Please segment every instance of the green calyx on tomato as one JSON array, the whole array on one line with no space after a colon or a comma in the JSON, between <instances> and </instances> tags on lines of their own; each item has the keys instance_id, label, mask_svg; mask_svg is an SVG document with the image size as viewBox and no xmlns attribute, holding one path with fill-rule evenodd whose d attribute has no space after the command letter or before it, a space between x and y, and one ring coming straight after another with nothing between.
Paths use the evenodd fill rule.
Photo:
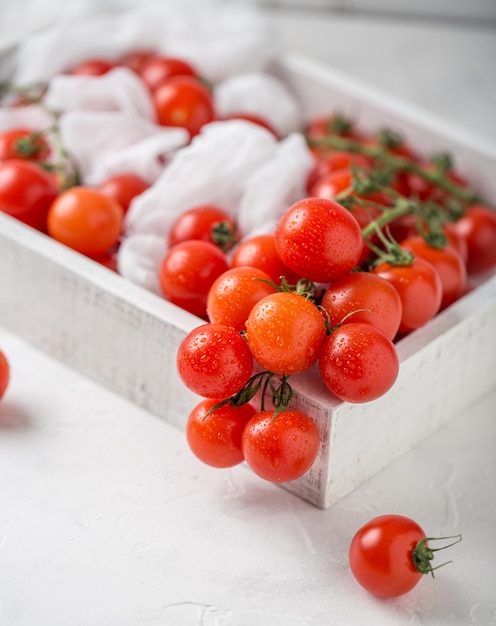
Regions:
<instances>
[{"instance_id":1,"label":"green calyx on tomato","mask_svg":"<svg viewBox=\"0 0 496 626\"><path fill-rule=\"evenodd\" d=\"M462 540L462 534L458 535L439 538L424 538L418 541L412 553L412 560L417 571L422 574L431 574L434 578L434 570L438 569L451 562L450 560L433 568L431 563L435 555L434 553L452 546L458 543ZM432 548L428 546L428 542L449 540L450 539L456 540L449 544L438 548Z\"/></svg>"}]
</instances>

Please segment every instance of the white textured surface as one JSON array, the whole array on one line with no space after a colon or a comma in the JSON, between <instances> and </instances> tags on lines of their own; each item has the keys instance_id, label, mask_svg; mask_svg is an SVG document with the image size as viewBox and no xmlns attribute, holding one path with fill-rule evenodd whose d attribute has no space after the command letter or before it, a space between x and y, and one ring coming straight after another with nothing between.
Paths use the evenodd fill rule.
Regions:
<instances>
[{"instance_id":1,"label":"white textured surface","mask_svg":"<svg viewBox=\"0 0 496 626\"><path fill-rule=\"evenodd\" d=\"M328 510L319 510L284 490L255 477L244 465L225 471L205 467L188 452L179 431L42 354L17 337L0 328L0 344L11 360L12 383L0 406L0 623L5 626L294 626L438 624L462 625L495 623L494 552L496 547L494 478L496 472L494 411L496 395L490 396ZM463 533L463 542L449 551L454 562L439 571L433 580L427 576L408 596L384 602L369 596L353 580L347 566L347 549L354 531L372 516L391 511L414 517L430 535L439 536Z\"/></svg>"}]
</instances>

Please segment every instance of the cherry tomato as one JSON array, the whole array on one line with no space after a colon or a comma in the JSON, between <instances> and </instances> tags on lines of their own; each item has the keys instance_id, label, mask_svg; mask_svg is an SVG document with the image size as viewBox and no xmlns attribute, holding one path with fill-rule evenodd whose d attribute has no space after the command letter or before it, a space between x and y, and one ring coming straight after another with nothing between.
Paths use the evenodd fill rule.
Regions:
<instances>
[{"instance_id":1,"label":"cherry tomato","mask_svg":"<svg viewBox=\"0 0 496 626\"><path fill-rule=\"evenodd\" d=\"M110 176L98 186L99 191L114 199L119 203L125 215L128 211L131 201L150 187L150 183L140 176L131 172L124 172Z\"/></svg>"},{"instance_id":2,"label":"cherry tomato","mask_svg":"<svg viewBox=\"0 0 496 626\"><path fill-rule=\"evenodd\" d=\"M407 333L422 326L435 316L440 309L442 298L442 284L439 275L431 264L418 256L410 265L393 265L385 262L375 267L372 271L392 283L398 292L402 302L402 317L398 333Z\"/></svg>"},{"instance_id":3,"label":"cherry tomato","mask_svg":"<svg viewBox=\"0 0 496 626\"><path fill-rule=\"evenodd\" d=\"M230 404L226 404L209 413L221 400L215 399L203 399L191 412L186 423L186 436L189 447L196 457L209 466L220 468L232 467L244 461L244 457L241 448L241 443L243 431L250 418L256 413L256 409L249 402L238 407Z\"/></svg>"},{"instance_id":4,"label":"cherry tomato","mask_svg":"<svg viewBox=\"0 0 496 626\"><path fill-rule=\"evenodd\" d=\"M34 163L21 159L10 159L0 163L0 211L4 212L38 230L45 231L48 211L52 203L57 196L58 190L54 177Z\"/></svg>"},{"instance_id":5,"label":"cherry tomato","mask_svg":"<svg viewBox=\"0 0 496 626\"><path fill-rule=\"evenodd\" d=\"M323 381L327 388L338 398L343 401L355 403L369 402L378 398L386 393L393 385L398 375L399 369L399 358L395 347L390 338L378 328L366 323L357 322L344 325L332 331L323 343L319 358L319 370Z\"/></svg>"},{"instance_id":6,"label":"cherry tomato","mask_svg":"<svg viewBox=\"0 0 496 626\"><path fill-rule=\"evenodd\" d=\"M134 49L125 54L119 59L118 64L122 66L126 67L138 74L146 61L155 55L154 50L142 49Z\"/></svg>"},{"instance_id":7,"label":"cherry tomato","mask_svg":"<svg viewBox=\"0 0 496 626\"><path fill-rule=\"evenodd\" d=\"M356 266L362 253L363 239L359 224L350 212L338 203L327 199L307 198L293 204L282 216L275 230L275 241L277 250L282 262L297 274L315 282L329 282L347 273Z\"/></svg>"},{"instance_id":8,"label":"cherry tomato","mask_svg":"<svg viewBox=\"0 0 496 626\"><path fill-rule=\"evenodd\" d=\"M402 248L409 250L417 257L420 257L431 263L438 273L441 280L443 292L440 309L444 309L450 305L463 295L465 289L467 278L467 272L465 263L459 253L449 244L442 248L435 248L431 246L419 235L408 238L401 243Z\"/></svg>"},{"instance_id":9,"label":"cherry tomato","mask_svg":"<svg viewBox=\"0 0 496 626\"><path fill-rule=\"evenodd\" d=\"M454 222L448 222L443 225L443 231L448 241L455 249L459 254L466 266L467 265L468 255L468 246L467 241L465 237L457 228Z\"/></svg>"},{"instance_id":10,"label":"cherry tomato","mask_svg":"<svg viewBox=\"0 0 496 626\"><path fill-rule=\"evenodd\" d=\"M288 284L295 284L300 277L294 272L284 265L277 251L275 241L275 237L273 233L268 233L253 236L243 240L237 245L233 252L231 259L231 267L237 267L246 266L255 267L265 272L270 276L272 281L277 284L281 284L281 277L285 278Z\"/></svg>"},{"instance_id":11,"label":"cherry tomato","mask_svg":"<svg viewBox=\"0 0 496 626\"><path fill-rule=\"evenodd\" d=\"M238 119L248 121L252 123L268 130L278 139L280 138L278 133L269 121L263 117L259 115L253 113L243 112L238 112L236 113L232 113L221 118L223 120L231 120Z\"/></svg>"},{"instance_id":12,"label":"cherry tomato","mask_svg":"<svg viewBox=\"0 0 496 626\"><path fill-rule=\"evenodd\" d=\"M175 57L159 55L152 55L144 60L139 70L139 74L141 78L150 90L154 91L166 81L173 76L196 76L197 72L191 64L182 59Z\"/></svg>"},{"instance_id":13,"label":"cherry tomato","mask_svg":"<svg viewBox=\"0 0 496 626\"><path fill-rule=\"evenodd\" d=\"M349 138L359 138L359 135L356 131L353 122L349 119L339 115L329 114L314 116L307 124L305 131L306 136L311 139L322 139L330 135L336 135Z\"/></svg>"},{"instance_id":14,"label":"cherry tomato","mask_svg":"<svg viewBox=\"0 0 496 626\"><path fill-rule=\"evenodd\" d=\"M254 305L246 322L246 339L255 359L264 369L277 374L290 375L302 372L312 366L317 360L320 348L326 335L326 328L323 316L317 306L305 297L291 292L278 292L265 297Z\"/></svg>"},{"instance_id":15,"label":"cherry tomato","mask_svg":"<svg viewBox=\"0 0 496 626\"><path fill-rule=\"evenodd\" d=\"M168 241L169 248L181 242L193 239L208 241L215 244L225 251L231 248L236 242L238 238L236 224L233 216L226 211L215 205L205 204L188 209L179 215L173 223L169 232Z\"/></svg>"},{"instance_id":16,"label":"cherry tomato","mask_svg":"<svg viewBox=\"0 0 496 626\"><path fill-rule=\"evenodd\" d=\"M342 277L333 282L324 293L321 304L329 315L331 327L341 324L362 322L374 325L385 333L390 339L394 339L398 331L402 314L402 304L398 293L392 284L376 274L368 272L353 272Z\"/></svg>"},{"instance_id":17,"label":"cherry tomato","mask_svg":"<svg viewBox=\"0 0 496 626\"><path fill-rule=\"evenodd\" d=\"M190 240L177 244L169 249L159 268L159 281L162 292L169 301L202 318L206 318L206 306L208 293L214 281L229 268L225 255L217 246L209 242L197 240Z\"/></svg>"},{"instance_id":18,"label":"cherry tomato","mask_svg":"<svg viewBox=\"0 0 496 626\"><path fill-rule=\"evenodd\" d=\"M104 75L116 66L116 63L106 58L95 57L95 58L86 59L70 69L69 73L72 75L78 75L97 76Z\"/></svg>"},{"instance_id":19,"label":"cherry tomato","mask_svg":"<svg viewBox=\"0 0 496 626\"><path fill-rule=\"evenodd\" d=\"M270 284L271 280L270 276L261 270L249 267L230 268L215 280L209 291L207 299L207 314L210 321L232 326L239 331L245 330L247 320L254 305L267 295L278 292L276 288Z\"/></svg>"},{"instance_id":20,"label":"cherry tomato","mask_svg":"<svg viewBox=\"0 0 496 626\"><path fill-rule=\"evenodd\" d=\"M455 222L455 229L465 238L468 252L467 259L467 269L470 274L474 274L487 271L493 268L496 264L496 212L482 205L471 205L462 218Z\"/></svg>"},{"instance_id":21,"label":"cherry tomato","mask_svg":"<svg viewBox=\"0 0 496 626\"><path fill-rule=\"evenodd\" d=\"M353 171L347 168L329 172L316 180L309 191L311 196L332 200L341 194L351 189L353 182ZM383 192L377 191L367 195L359 196L362 200L368 200L386 206L391 204L389 197ZM358 196L353 190L349 195L354 196Z\"/></svg>"},{"instance_id":22,"label":"cherry tomato","mask_svg":"<svg viewBox=\"0 0 496 626\"><path fill-rule=\"evenodd\" d=\"M286 409L274 417L274 410L265 410L258 412L250 419L245 427L242 437L242 449L245 460L249 467L260 477L271 482L282 483L295 480L307 472L316 460L318 454L320 443L318 430L313 420L306 414L300 411L292 409Z\"/></svg>"},{"instance_id":23,"label":"cherry tomato","mask_svg":"<svg viewBox=\"0 0 496 626\"><path fill-rule=\"evenodd\" d=\"M206 87L196 78L189 76L173 76L155 90L152 96L159 124L163 126L181 127L186 129L192 137L198 134L203 126L212 121L215 117L213 97Z\"/></svg>"},{"instance_id":24,"label":"cherry tomato","mask_svg":"<svg viewBox=\"0 0 496 626\"><path fill-rule=\"evenodd\" d=\"M178 373L185 386L193 392L206 398L227 398L237 393L248 382L253 370L253 357L243 336L232 327L220 324L207 323L201 325L188 333L179 346L176 359Z\"/></svg>"},{"instance_id":25,"label":"cherry tomato","mask_svg":"<svg viewBox=\"0 0 496 626\"><path fill-rule=\"evenodd\" d=\"M50 236L69 247L87 256L97 256L106 252L116 245L120 237L123 217L122 207L113 199L96 189L83 186L75 186L59 194L49 209L47 220L47 229Z\"/></svg>"},{"instance_id":26,"label":"cherry tomato","mask_svg":"<svg viewBox=\"0 0 496 626\"><path fill-rule=\"evenodd\" d=\"M38 162L46 160L49 156L51 151L48 143L43 134L31 128L23 127L15 127L0 133L0 161L11 159L25 159Z\"/></svg>"},{"instance_id":27,"label":"cherry tomato","mask_svg":"<svg viewBox=\"0 0 496 626\"><path fill-rule=\"evenodd\" d=\"M306 185L307 190L310 194L314 184L320 179L329 174L338 170L349 170L352 166L356 166L364 168L370 168L370 163L367 158L359 154L343 151L333 150L318 157L317 160L308 177Z\"/></svg>"},{"instance_id":28,"label":"cherry tomato","mask_svg":"<svg viewBox=\"0 0 496 626\"><path fill-rule=\"evenodd\" d=\"M372 519L359 529L352 539L349 549L349 563L353 575L360 585L371 593L379 597L388 598L402 595L413 589L419 582L423 575L416 567L414 559L414 552L420 542L426 539L426 535L418 523L407 517L399 515L382 515Z\"/></svg>"},{"instance_id":29,"label":"cherry tomato","mask_svg":"<svg viewBox=\"0 0 496 626\"><path fill-rule=\"evenodd\" d=\"M10 379L10 366L8 361L4 353L0 349L0 399L3 397L8 387Z\"/></svg>"}]
</instances>

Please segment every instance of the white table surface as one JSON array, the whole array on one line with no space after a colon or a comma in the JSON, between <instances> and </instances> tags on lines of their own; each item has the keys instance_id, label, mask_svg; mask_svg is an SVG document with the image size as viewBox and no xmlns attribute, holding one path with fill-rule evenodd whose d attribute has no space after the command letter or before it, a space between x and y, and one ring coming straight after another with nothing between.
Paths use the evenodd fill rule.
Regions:
<instances>
[{"instance_id":1,"label":"white table surface","mask_svg":"<svg viewBox=\"0 0 496 626\"><path fill-rule=\"evenodd\" d=\"M488 625L496 623L496 505L494 481L496 474L496 391L433 436L326 511L319 510L281 488L259 479L243 466L221 471L206 467L191 455L181 432L43 354L7 330L0 328L0 346L12 364L12 382L0 406L0 626L400 626L404 624ZM434 23L382 21L336 14L272 11L271 17L287 50L307 53L424 107L496 145L495 32L489 28ZM407 596L385 602L368 595L354 581L347 566L347 546L358 527L374 515L393 512L414 517L430 536L463 534L463 541L449 551L452 563L424 580Z\"/></svg>"}]
</instances>

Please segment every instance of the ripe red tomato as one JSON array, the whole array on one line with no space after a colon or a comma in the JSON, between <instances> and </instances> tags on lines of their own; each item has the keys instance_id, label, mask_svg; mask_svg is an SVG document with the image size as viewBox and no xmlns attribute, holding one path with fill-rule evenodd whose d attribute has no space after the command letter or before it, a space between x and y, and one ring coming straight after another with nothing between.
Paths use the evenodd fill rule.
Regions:
<instances>
[{"instance_id":1,"label":"ripe red tomato","mask_svg":"<svg viewBox=\"0 0 496 626\"><path fill-rule=\"evenodd\" d=\"M275 241L277 250L282 262L297 274L315 282L329 282L347 273L357 265L361 255L363 244L362 232L357 221L349 211L339 204L331 200L316 198L307 198L297 202L284 212L275 230Z\"/></svg>"},{"instance_id":2,"label":"ripe red tomato","mask_svg":"<svg viewBox=\"0 0 496 626\"><path fill-rule=\"evenodd\" d=\"M101 183L97 187L101 192L117 201L123 209L124 215L128 211L131 201L150 187L150 183L140 176L131 172L124 172L111 176Z\"/></svg>"},{"instance_id":3,"label":"ripe red tomato","mask_svg":"<svg viewBox=\"0 0 496 626\"><path fill-rule=\"evenodd\" d=\"M173 76L161 85L154 91L152 96L159 124L163 126L181 127L186 129L192 137L198 134L203 126L215 118L214 104L212 95L204 85L196 78L189 76Z\"/></svg>"},{"instance_id":4,"label":"ripe red tomato","mask_svg":"<svg viewBox=\"0 0 496 626\"><path fill-rule=\"evenodd\" d=\"M390 339L394 339L398 331L402 314L402 304L398 293L393 285L378 275L368 272L353 272L338 279L329 286L323 296L321 304L329 315L331 326L342 324L361 322L371 324L383 331Z\"/></svg>"},{"instance_id":5,"label":"ripe red tomato","mask_svg":"<svg viewBox=\"0 0 496 626\"><path fill-rule=\"evenodd\" d=\"M51 151L48 143L45 137L34 129L25 127L15 127L0 133L0 161L11 159L25 159L38 162L45 161L49 156Z\"/></svg>"},{"instance_id":6,"label":"ripe red tomato","mask_svg":"<svg viewBox=\"0 0 496 626\"><path fill-rule=\"evenodd\" d=\"M248 382L253 370L253 357L243 336L232 327L220 324L207 323L201 325L188 333L179 346L176 360L178 373L185 386L193 392L206 398L216 398L225 399L237 393Z\"/></svg>"},{"instance_id":7,"label":"ripe red tomato","mask_svg":"<svg viewBox=\"0 0 496 626\"><path fill-rule=\"evenodd\" d=\"M332 331L323 343L319 358L319 370L323 381L327 388L338 398L343 401L355 403L369 402L378 398L386 393L393 385L398 375L399 369L399 358L395 347L391 339L378 328L369 324L358 322L346 324Z\"/></svg>"},{"instance_id":8,"label":"ripe red tomato","mask_svg":"<svg viewBox=\"0 0 496 626\"><path fill-rule=\"evenodd\" d=\"M231 248L236 242L238 238L235 220L231 214L215 205L206 204L193 207L180 214L173 223L169 232L168 241L169 247L188 240L194 239L208 241L215 244L225 251Z\"/></svg>"},{"instance_id":9,"label":"ripe red tomato","mask_svg":"<svg viewBox=\"0 0 496 626\"><path fill-rule=\"evenodd\" d=\"M69 73L72 75L78 75L97 76L104 75L116 66L115 62L105 58L96 57L87 59L79 63L70 69Z\"/></svg>"},{"instance_id":10,"label":"ripe red tomato","mask_svg":"<svg viewBox=\"0 0 496 626\"><path fill-rule=\"evenodd\" d=\"M233 120L238 119L247 121L259 126L268 130L279 140L279 135L275 128L270 124L268 120L261 116L253 113L243 112L238 112L236 113L232 113L221 118L223 120Z\"/></svg>"},{"instance_id":11,"label":"ripe red tomato","mask_svg":"<svg viewBox=\"0 0 496 626\"><path fill-rule=\"evenodd\" d=\"M443 292L440 309L443 309L449 306L464 294L467 280L467 273L466 266L458 252L449 243L443 248L435 248L427 244L425 240L419 235L408 238L401 243L401 247L414 253L416 257L420 257L431 263L438 273L441 280Z\"/></svg>"},{"instance_id":12,"label":"ripe red tomato","mask_svg":"<svg viewBox=\"0 0 496 626\"><path fill-rule=\"evenodd\" d=\"M424 575L416 567L414 559L414 553L419 543L426 538L424 531L414 520L400 515L382 515L372 519L358 530L351 542L349 550L349 563L353 575L360 585L369 592L379 597L388 598L402 595L413 589Z\"/></svg>"},{"instance_id":13,"label":"ripe red tomato","mask_svg":"<svg viewBox=\"0 0 496 626\"><path fill-rule=\"evenodd\" d=\"M287 375L297 374L311 367L317 360L320 348L326 336L326 328L323 316L318 308L314 303L302 296L291 292L278 292L265 297L254 305L246 322L246 339L256 361L265 369L276 374Z\"/></svg>"},{"instance_id":14,"label":"ripe red tomato","mask_svg":"<svg viewBox=\"0 0 496 626\"><path fill-rule=\"evenodd\" d=\"M257 413L250 419L245 427L242 438L242 451L247 464L260 477L271 482L282 483L295 480L307 472L316 460L318 454L320 443L318 430L313 420L303 412L292 409L286 409L274 417L274 410L264 410Z\"/></svg>"},{"instance_id":15,"label":"ripe red tomato","mask_svg":"<svg viewBox=\"0 0 496 626\"><path fill-rule=\"evenodd\" d=\"M145 49L134 49L123 55L118 61L118 65L126 67L138 74L144 63L155 54L153 50Z\"/></svg>"},{"instance_id":16,"label":"ripe red tomato","mask_svg":"<svg viewBox=\"0 0 496 626\"><path fill-rule=\"evenodd\" d=\"M206 304L208 318L211 322L225 324L232 326L239 331L244 331L246 327L246 322L254 305L267 295L278 292L276 288L270 284L271 277L260 269L248 267L230 268L215 280L209 291Z\"/></svg>"},{"instance_id":17,"label":"ripe red tomato","mask_svg":"<svg viewBox=\"0 0 496 626\"><path fill-rule=\"evenodd\" d=\"M142 80L152 92L173 76L196 76L197 72L191 64L182 59L175 57L159 55L152 55L145 59L139 68L139 74Z\"/></svg>"},{"instance_id":18,"label":"ripe red tomato","mask_svg":"<svg viewBox=\"0 0 496 626\"><path fill-rule=\"evenodd\" d=\"M471 205L463 216L455 224L455 228L466 240L468 253L467 260L467 269L470 274L474 274L484 272L493 268L496 264L496 212L482 205Z\"/></svg>"},{"instance_id":19,"label":"ripe red tomato","mask_svg":"<svg viewBox=\"0 0 496 626\"><path fill-rule=\"evenodd\" d=\"M385 262L375 267L372 271L392 283L398 292L402 302L402 317L398 333L407 333L422 326L435 316L440 309L442 298L442 284L439 275L431 264L418 256L410 265L393 265Z\"/></svg>"},{"instance_id":20,"label":"ripe red tomato","mask_svg":"<svg viewBox=\"0 0 496 626\"><path fill-rule=\"evenodd\" d=\"M295 284L300 277L294 272L284 265L277 251L275 241L275 237L273 233L267 233L253 236L243 240L237 245L233 252L231 259L231 267L237 267L248 266L257 268L267 273L275 284L281 285L281 277L285 278L288 284Z\"/></svg>"},{"instance_id":21,"label":"ripe red tomato","mask_svg":"<svg viewBox=\"0 0 496 626\"><path fill-rule=\"evenodd\" d=\"M3 397L8 387L10 379L10 366L8 361L4 353L0 349L0 399Z\"/></svg>"},{"instance_id":22,"label":"ripe red tomato","mask_svg":"<svg viewBox=\"0 0 496 626\"><path fill-rule=\"evenodd\" d=\"M229 268L225 255L217 246L209 242L197 240L190 240L177 244L169 249L159 268L159 281L162 292L169 301L202 318L206 318L206 306L208 293L214 281Z\"/></svg>"},{"instance_id":23,"label":"ripe red tomato","mask_svg":"<svg viewBox=\"0 0 496 626\"><path fill-rule=\"evenodd\" d=\"M203 399L191 412L186 423L186 437L190 448L196 457L209 466L220 468L232 467L244 461L244 457L241 448L242 433L249 419L256 413L256 409L249 403L238 406L227 404L216 409L207 415L209 411L221 401L216 399Z\"/></svg>"},{"instance_id":24,"label":"ripe red tomato","mask_svg":"<svg viewBox=\"0 0 496 626\"><path fill-rule=\"evenodd\" d=\"M365 168L370 168L370 161L365 157L359 154L343 151L333 150L319 156L308 177L306 185L308 193L311 193L313 186L319 180L332 172L340 170L345 170L350 171L353 166Z\"/></svg>"},{"instance_id":25,"label":"ripe red tomato","mask_svg":"<svg viewBox=\"0 0 496 626\"><path fill-rule=\"evenodd\" d=\"M309 191L311 196L333 200L340 194L351 189L353 182L353 172L350 168L332 171L316 180ZM389 197L383 191L377 191L364 196L359 196L360 198L386 206L391 204ZM357 196L356 192L350 192L350 196Z\"/></svg>"},{"instance_id":26,"label":"ripe red tomato","mask_svg":"<svg viewBox=\"0 0 496 626\"><path fill-rule=\"evenodd\" d=\"M21 159L10 159L0 163L0 211L4 212L38 230L45 231L48 211L50 206L58 194L58 189L53 176L34 163Z\"/></svg>"},{"instance_id":27,"label":"ripe red tomato","mask_svg":"<svg viewBox=\"0 0 496 626\"><path fill-rule=\"evenodd\" d=\"M108 251L117 244L121 233L123 214L122 207L113 199L96 189L83 186L75 186L59 194L50 207L47 219L47 229L50 236L69 247L87 256L97 256Z\"/></svg>"}]
</instances>

